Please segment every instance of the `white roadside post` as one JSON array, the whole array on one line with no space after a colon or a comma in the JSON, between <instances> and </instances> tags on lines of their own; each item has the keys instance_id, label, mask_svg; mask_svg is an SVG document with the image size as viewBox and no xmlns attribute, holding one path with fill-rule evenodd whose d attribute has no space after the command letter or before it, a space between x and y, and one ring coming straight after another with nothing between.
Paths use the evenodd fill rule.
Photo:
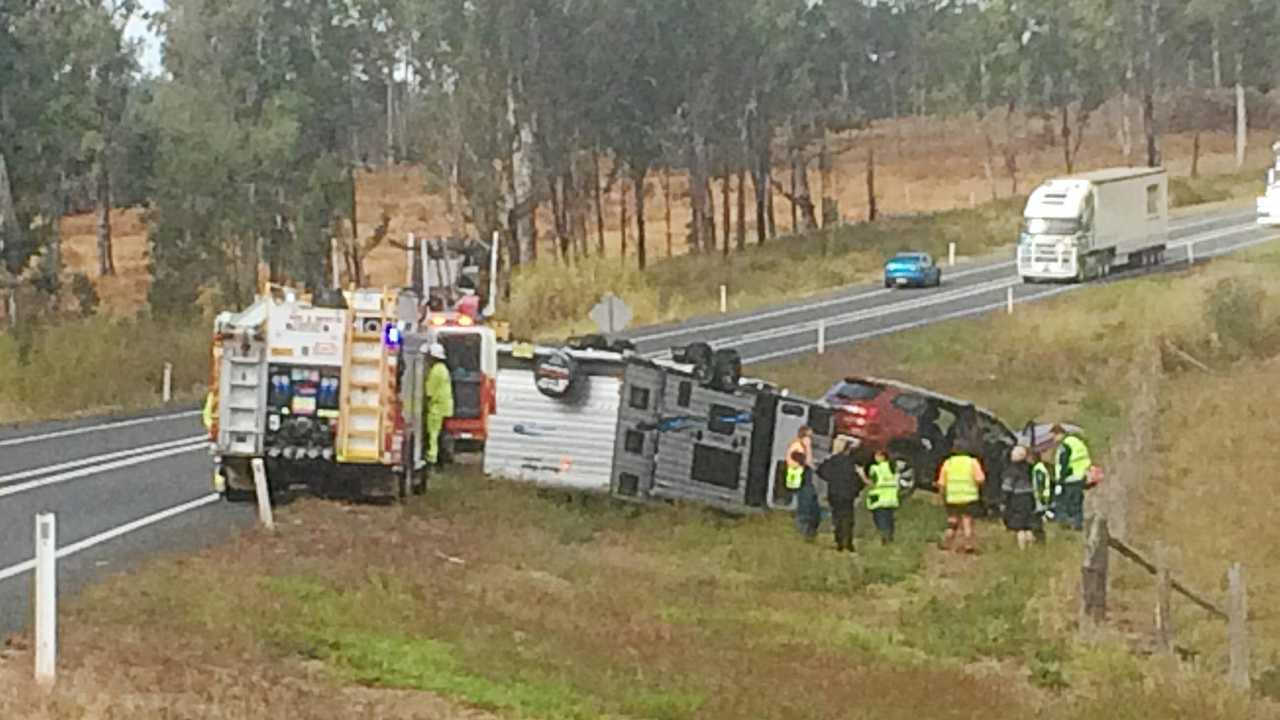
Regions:
<instances>
[{"instance_id":1,"label":"white roadside post","mask_svg":"<svg viewBox=\"0 0 1280 720\"><path fill-rule=\"evenodd\" d=\"M55 681L56 671L57 632L56 589L56 518L51 512L35 515L35 678L41 685L50 685Z\"/></svg>"},{"instance_id":2,"label":"white roadside post","mask_svg":"<svg viewBox=\"0 0 1280 720\"><path fill-rule=\"evenodd\" d=\"M722 284L719 289L720 291L720 312L723 314L727 313L727 286Z\"/></svg>"},{"instance_id":3,"label":"white roadside post","mask_svg":"<svg viewBox=\"0 0 1280 720\"><path fill-rule=\"evenodd\" d=\"M954 267L956 260L956 244L954 241L949 243L948 252L948 262L949 266Z\"/></svg>"},{"instance_id":4,"label":"white roadside post","mask_svg":"<svg viewBox=\"0 0 1280 720\"><path fill-rule=\"evenodd\" d=\"M1011 285L1007 290L1007 314L1012 315L1014 311L1014 290Z\"/></svg>"},{"instance_id":5,"label":"white roadside post","mask_svg":"<svg viewBox=\"0 0 1280 720\"><path fill-rule=\"evenodd\" d=\"M1194 251L1194 243L1188 243L1186 247L1187 247L1187 261L1188 265L1194 265L1195 260Z\"/></svg>"},{"instance_id":6,"label":"white roadside post","mask_svg":"<svg viewBox=\"0 0 1280 720\"><path fill-rule=\"evenodd\" d=\"M414 233L409 233L407 237L406 248L406 277L405 286L410 288L414 286L414 276L416 269L416 238Z\"/></svg>"},{"instance_id":7,"label":"white roadside post","mask_svg":"<svg viewBox=\"0 0 1280 720\"><path fill-rule=\"evenodd\" d=\"M826 337L825 319L819 319L817 326L817 353L820 355L825 353Z\"/></svg>"},{"instance_id":8,"label":"white roadside post","mask_svg":"<svg viewBox=\"0 0 1280 720\"><path fill-rule=\"evenodd\" d=\"M252 463L259 518L262 525L269 530L274 530L274 522L264 462L262 458L253 458Z\"/></svg>"},{"instance_id":9,"label":"white roadside post","mask_svg":"<svg viewBox=\"0 0 1280 720\"><path fill-rule=\"evenodd\" d=\"M163 368L162 397L162 402L166 404L171 401L172 395L172 373L173 367L171 362L165 362Z\"/></svg>"}]
</instances>

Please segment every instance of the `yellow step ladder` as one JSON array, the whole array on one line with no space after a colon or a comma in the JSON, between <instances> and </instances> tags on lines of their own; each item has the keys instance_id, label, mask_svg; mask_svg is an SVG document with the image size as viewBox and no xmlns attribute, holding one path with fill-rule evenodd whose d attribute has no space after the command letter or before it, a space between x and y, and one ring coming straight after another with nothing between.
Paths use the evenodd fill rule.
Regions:
<instances>
[{"instance_id":1,"label":"yellow step ladder","mask_svg":"<svg viewBox=\"0 0 1280 720\"><path fill-rule=\"evenodd\" d=\"M378 463L386 461L383 450L385 434L392 429L387 426L387 415L393 397L397 357L384 346L384 331L388 324L395 322L396 296L384 290L355 290L348 296L348 340L345 344L336 456L339 463Z\"/></svg>"}]
</instances>

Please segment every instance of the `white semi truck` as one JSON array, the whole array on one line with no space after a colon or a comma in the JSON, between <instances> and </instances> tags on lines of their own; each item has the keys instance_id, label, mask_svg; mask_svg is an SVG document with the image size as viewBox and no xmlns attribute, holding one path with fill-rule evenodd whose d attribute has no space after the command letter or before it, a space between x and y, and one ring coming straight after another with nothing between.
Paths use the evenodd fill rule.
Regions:
<instances>
[{"instance_id":1,"label":"white semi truck","mask_svg":"<svg viewBox=\"0 0 1280 720\"><path fill-rule=\"evenodd\" d=\"M1280 226L1280 141L1272 146L1276 156L1273 167L1268 169L1266 179L1267 185L1263 196L1257 198L1257 224L1265 226Z\"/></svg>"},{"instance_id":2,"label":"white semi truck","mask_svg":"<svg viewBox=\"0 0 1280 720\"><path fill-rule=\"evenodd\" d=\"M1027 202L1017 250L1018 273L1025 282L1046 281L1084 281L1108 275L1115 265L1143 266L1163 263L1168 233L1168 177L1164 168L1123 168L1101 170L1048 180L1033 191Z\"/></svg>"}]
</instances>

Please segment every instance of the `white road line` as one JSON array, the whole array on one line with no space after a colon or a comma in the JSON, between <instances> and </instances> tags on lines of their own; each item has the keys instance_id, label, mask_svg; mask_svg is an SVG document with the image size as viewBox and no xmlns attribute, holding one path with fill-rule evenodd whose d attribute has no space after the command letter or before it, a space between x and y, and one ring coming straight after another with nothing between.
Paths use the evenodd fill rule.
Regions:
<instances>
[{"instance_id":1,"label":"white road line","mask_svg":"<svg viewBox=\"0 0 1280 720\"><path fill-rule=\"evenodd\" d=\"M107 423L52 432L0 440L0 447L5 447L26 444L65 437L149 424L201 415L199 411L185 411L159 416Z\"/></svg>"},{"instance_id":2,"label":"white road line","mask_svg":"<svg viewBox=\"0 0 1280 720\"><path fill-rule=\"evenodd\" d=\"M198 435L172 441L118 451L42 467L22 471L0 476L0 485L6 485L15 482L84 466L98 464L129 456L165 449L181 445L187 445L204 438L206 436Z\"/></svg>"},{"instance_id":3,"label":"white road line","mask_svg":"<svg viewBox=\"0 0 1280 720\"><path fill-rule=\"evenodd\" d=\"M192 444L175 447L143 455L130 457L106 463L83 468L36 480L0 488L0 498L9 496L51 485L65 482L106 472L195 451L206 451L207 441L203 440Z\"/></svg>"},{"instance_id":4,"label":"white road line","mask_svg":"<svg viewBox=\"0 0 1280 720\"><path fill-rule=\"evenodd\" d=\"M217 494L210 494L139 519L58 549L56 553L57 558L61 559L103 543L184 513L218 502L221 496ZM0 582L33 570L36 561L32 559L0 570Z\"/></svg>"}]
</instances>

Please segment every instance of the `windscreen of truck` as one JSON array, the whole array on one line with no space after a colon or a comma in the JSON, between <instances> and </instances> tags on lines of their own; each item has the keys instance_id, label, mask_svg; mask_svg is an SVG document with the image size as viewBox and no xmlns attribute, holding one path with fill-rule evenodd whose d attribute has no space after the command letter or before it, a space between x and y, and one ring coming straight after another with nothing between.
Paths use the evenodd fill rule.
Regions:
<instances>
[{"instance_id":1,"label":"windscreen of truck","mask_svg":"<svg viewBox=\"0 0 1280 720\"><path fill-rule=\"evenodd\" d=\"M476 373L481 372L482 337L477 333L440 333L439 340L446 350L447 361L452 371L464 370L468 373Z\"/></svg>"},{"instance_id":2,"label":"windscreen of truck","mask_svg":"<svg viewBox=\"0 0 1280 720\"><path fill-rule=\"evenodd\" d=\"M1068 218L1028 218L1023 221L1022 233L1032 235L1073 235L1080 231L1080 223L1078 219Z\"/></svg>"}]
</instances>

